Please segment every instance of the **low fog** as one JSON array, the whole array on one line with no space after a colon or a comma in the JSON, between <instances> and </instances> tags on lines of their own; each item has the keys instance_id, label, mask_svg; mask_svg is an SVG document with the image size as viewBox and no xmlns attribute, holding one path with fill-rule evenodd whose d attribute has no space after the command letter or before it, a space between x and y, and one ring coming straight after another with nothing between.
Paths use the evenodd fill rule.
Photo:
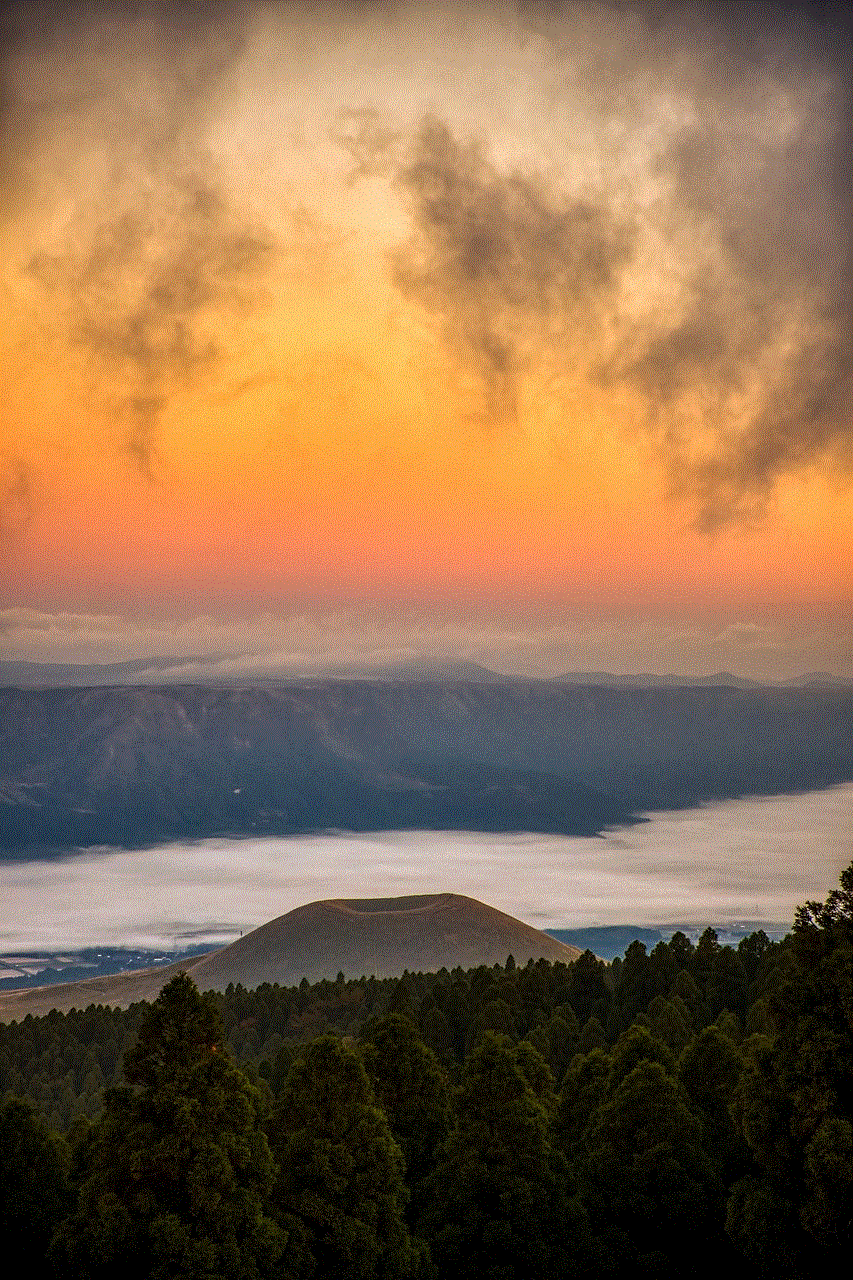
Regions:
<instances>
[{"instance_id":1,"label":"low fog","mask_svg":"<svg viewBox=\"0 0 853 1280\"><path fill-rule=\"evenodd\" d=\"M61 861L7 864L0 872L7 925L0 937L0 949L7 953L100 945L164 948L203 941L217 945L307 902L323 898L372 897L451 891L472 896L544 930L625 923L642 926L790 923L796 906L808 898L824 897L853 856L853 783L813 794L728 801L693 810L649 815L648 821L591 838L439 832L395 832L354 836L342 833L284 839L207 840L193 844L173 844L135 853L107 849Z\"/></svg>"}]
</instances>

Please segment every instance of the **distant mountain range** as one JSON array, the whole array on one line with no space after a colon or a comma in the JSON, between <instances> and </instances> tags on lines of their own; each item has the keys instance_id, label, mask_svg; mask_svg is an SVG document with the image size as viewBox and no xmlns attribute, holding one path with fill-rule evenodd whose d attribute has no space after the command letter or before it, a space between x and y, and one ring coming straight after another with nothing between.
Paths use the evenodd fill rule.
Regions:
<instances>
[{"instance_id":1,"label":"distant mountain range","mask_svg":"<svg viewBox=\"0 0 853 1280\"><path fill-rule=\"evenodd\" d=\"M453 829L594 834L639 812L688 806L721 797L806 790L853 779L853 689L841 687L742 688L726 686L634 688L560 681L433 679L295 681L248 686L168 685L0 690L0 849L9 857L98 844L134 847L167 840L225 834L284 834L326 829Z\"/></svg>"},{"instance_id":2,"label":"distant mountain range","mask_svg":"<svg viewBox=\"0 0 853 1280\"><path fill-rule=\"evenodd\" d=\"M228 687L297 680L301 681L321 679L406 681L411 680L462 680L488 683L499 682L507 678L476 663L464 661L456 662L409 661L380 665L350 664L294 670L278 665L254 661L247 667L228 656L180 657L171 656L104 664L72 664L19 661L0 661L0 687L36 688L45 687L97 687L119 685L197 683Z\"/></svg>"},{"instance_id":3,"label":"distant mountain range","mask_svg":"<svg viewBox=\"0 0 853 1280\"><path fill-rule=\"evenodd\" d=\"M103 664L94 663L82 664L48 663L25 661L0 661L0 685L24 688L45 687L76 687L117 685L129 683L158 683L173 672L191 667L203 659L193 658L158 657Z\"/></svg>"},{"instance_id":4,"label":"distant mountain range","mask_svg":"<svg viewBox=\"0 0 853 1280\"><path fill-rule=\"evenodd\" d=\"M781 681L761 681L735 675L728 672L719 672L698 677L685 677L670 673L661 675L652 673L626 674L617 674L605 672L572 672L558 676L559 682L586 685L601 685L609 687L630 688L697 687L725 687L745 689L827 687L853 688L853 679L824 672L807 673Z\"/></svg>"},{"instance_id":5,"label":"distant mountain range","mask_svg":"<svg viewBox=\"0 0 853 1280\"><path fill-rule=\"evenodd\" d=\"M59 1009L84 1008L93 1003L123 1007L142 999L153 1000L167 981L178 971L189 972L200 989L224 991L231 983L252 989L266 982L295 987L304 977L313 982L323 978L401 975L404 971L425 972L505 963L510 954L522 966L531 958L572 963L581 951L475 899L451 893L382 899L328 900L304 905L246 934L228 946L197 957L184 958L170 965L26 990L0 992L0 1023Z\"/></svg>"},{"instance_id":6,"label":"distant mountain range","mask_svg":"<svg viewBox=\"0 0 853 1280\"><path fill-rule=\"evenodd\" d=\"M167 656L104 664L72 664L19 661L0 661L0 687L36 688L41 687L91 687L132 684L202 683L217 686L238 686L287 681L319 679L446 682L456 680L484 683L512 682L517 677L502 675L472 661L445 662L426 659L376 665L350 663L293 670L257 659L246 670L241 667L242 660L223 655L183 657ZM853 687L853 678L815 671L781 681L763 681L721 672L695 677L649 673L621 674L602 671L576 671L542 679L574 684L627 688L688 687L786 688L795 687Z\"/></svg>"}]
</instances>

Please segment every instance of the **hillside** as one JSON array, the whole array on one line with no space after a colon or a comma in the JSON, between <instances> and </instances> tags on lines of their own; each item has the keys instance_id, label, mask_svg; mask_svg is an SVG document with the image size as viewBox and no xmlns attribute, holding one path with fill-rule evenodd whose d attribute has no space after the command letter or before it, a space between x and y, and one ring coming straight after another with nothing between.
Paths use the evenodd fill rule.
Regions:
<instances>
[{"instance_id":1,"label":"hillside","mask_svg":"<svg viewBox=\"0 0 853 1280\"><path fill-rule=\"evenodd\" d=\"M163 967L47 987L0 993L0 1021L20 1020L30 1012L35 1016L57 1009L63 1012L95 1003L123 1007L142 999L154 999L168 978L183 970L190 973L201 990L225 990L231 984L254 988L266 982L294 987L304 978L314 982L323 978L371 976L390 977L409 971L422 972L504 963L510 954L523 965L531 958L571 963L581 952L490 906L461 895L446 893L393 898L319 901L302 906L262 926L224 948L190 960Z\"/></svg>"},{"instance_id":2,"label":"hillside","mask_svg":"<svg viewBox=\"0 0 853 1280\"><path fill-rule=\"evenodd\" d=\"M191 973L201 989L225 989L231 980L252 988L264 982L298 983L303 976L313 981L343 972L346 977L399 975L405 969L425 972L484 964L504 963L510 953L521 963L541 957L569 962L579 957L580 951L476 900L460 895L448 893L383 899L321 901L301 907L251 932L226 948L193 962Z\"/></svg>"},{"instance_id":3,"label":"hillside","mask_svg":"<svg viewBox=\"0 0 853 1280\"><path fill-rule=\"evenodd\" d=\"M519 680L492 682L454 680L322 681L242 688L213 688L199 685L0 690L0 850L14 857L31 850L102 844L137 846L169 839L219 834L283 834L328 828L516 830L593 834L640 811L688 806L719 797L809 789L853 779L853 690L841 688L626 688Z\"/></svg>"}]
</instances>

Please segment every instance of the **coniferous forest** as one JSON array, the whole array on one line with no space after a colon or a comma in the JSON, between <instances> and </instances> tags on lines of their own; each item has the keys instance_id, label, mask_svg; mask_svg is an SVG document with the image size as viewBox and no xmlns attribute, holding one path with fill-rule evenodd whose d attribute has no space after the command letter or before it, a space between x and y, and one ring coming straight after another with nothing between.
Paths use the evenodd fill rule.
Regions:
<instances>
[{"instance_id":1,"label":"coniferous forest","mask_svg":"<svg viewBox=\"0 0 853 1280\"><path fill-rule=\"evenodd\" d=\"M9 1256L19 1255L33 1276L136 1280L403 1280L549 1280L553 1277L732 1275L803 1278L849 1262L853 1198L853 863L824 902L805 903L782 943L755 932L732 950L708 929L695 946L681 933L647 951L638 941L609 966L587 952L571 966L543 962L376 978L200 994L186 974L172 979L154 1003L123 1011L96 1006L0 1027L0 1223Z\"/></svg>"}]
</instances>

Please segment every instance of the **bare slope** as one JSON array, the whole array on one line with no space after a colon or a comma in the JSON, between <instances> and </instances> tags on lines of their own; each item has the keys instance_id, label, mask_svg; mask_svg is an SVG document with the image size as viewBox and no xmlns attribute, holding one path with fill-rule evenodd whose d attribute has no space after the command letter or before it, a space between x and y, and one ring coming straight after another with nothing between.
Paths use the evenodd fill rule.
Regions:
<instances>
[{"instance_id":1,"label":"bare slope","mask_svg":"<svg viewBox=\"0 0 853 1280\"><path fill-rule=\"evenodd\" d=\"M35 1017L42 1016L54 1010L66 1012L72 1009L86 1009L91 1003L126 1008L137 1001L153 999L169 979L179 972L190 968L190 963L179 963L103 976L50 986L0 992L0 1022L22 1021L29 1013Z\"/></svg>"},{"instance_id":2,"label":"bare slope","mask_svg":"<svg viewBox=\"0 0 853 1280\"><path fill-rule=\"evenodd\" d=\"M224 948L187 961L160 968L54 986L0 994L0 1021L11 1021L57 1009L64 1011L97 1003L125 1007L137 1000L154 998L168 978L181 969L188 971L202 990L224 990L230 982L252 988L269 981L293 986L306 976L311 982L343 972L346 977L400 975L404 970L425 971L505 962L511 953L519 964L538 958L571 963L581 951L483 903L461 895L448 893L385 899L328 900L304 905L262 926Z\"/></svg>"},{"instance_id":3,"label":"bare slope","mask_svg":"<svg viewBox=\"0 0 853 1280\"><path fill-rule=\"evenodd\" d=\"M267 981L297 982L304 976L313 981L342 972L348 977L375 974L378 978L399 974L404 970L425 971L505 962L510 953L522 964L530 957L571 962L581 953L520 921L469 897L447 893L374 900L331 900L307 904L263 926L222 950L201 958L193 966L192 973L200 987L222 989L232 980L251 988Z\"/></svg>"}]
</instances>

